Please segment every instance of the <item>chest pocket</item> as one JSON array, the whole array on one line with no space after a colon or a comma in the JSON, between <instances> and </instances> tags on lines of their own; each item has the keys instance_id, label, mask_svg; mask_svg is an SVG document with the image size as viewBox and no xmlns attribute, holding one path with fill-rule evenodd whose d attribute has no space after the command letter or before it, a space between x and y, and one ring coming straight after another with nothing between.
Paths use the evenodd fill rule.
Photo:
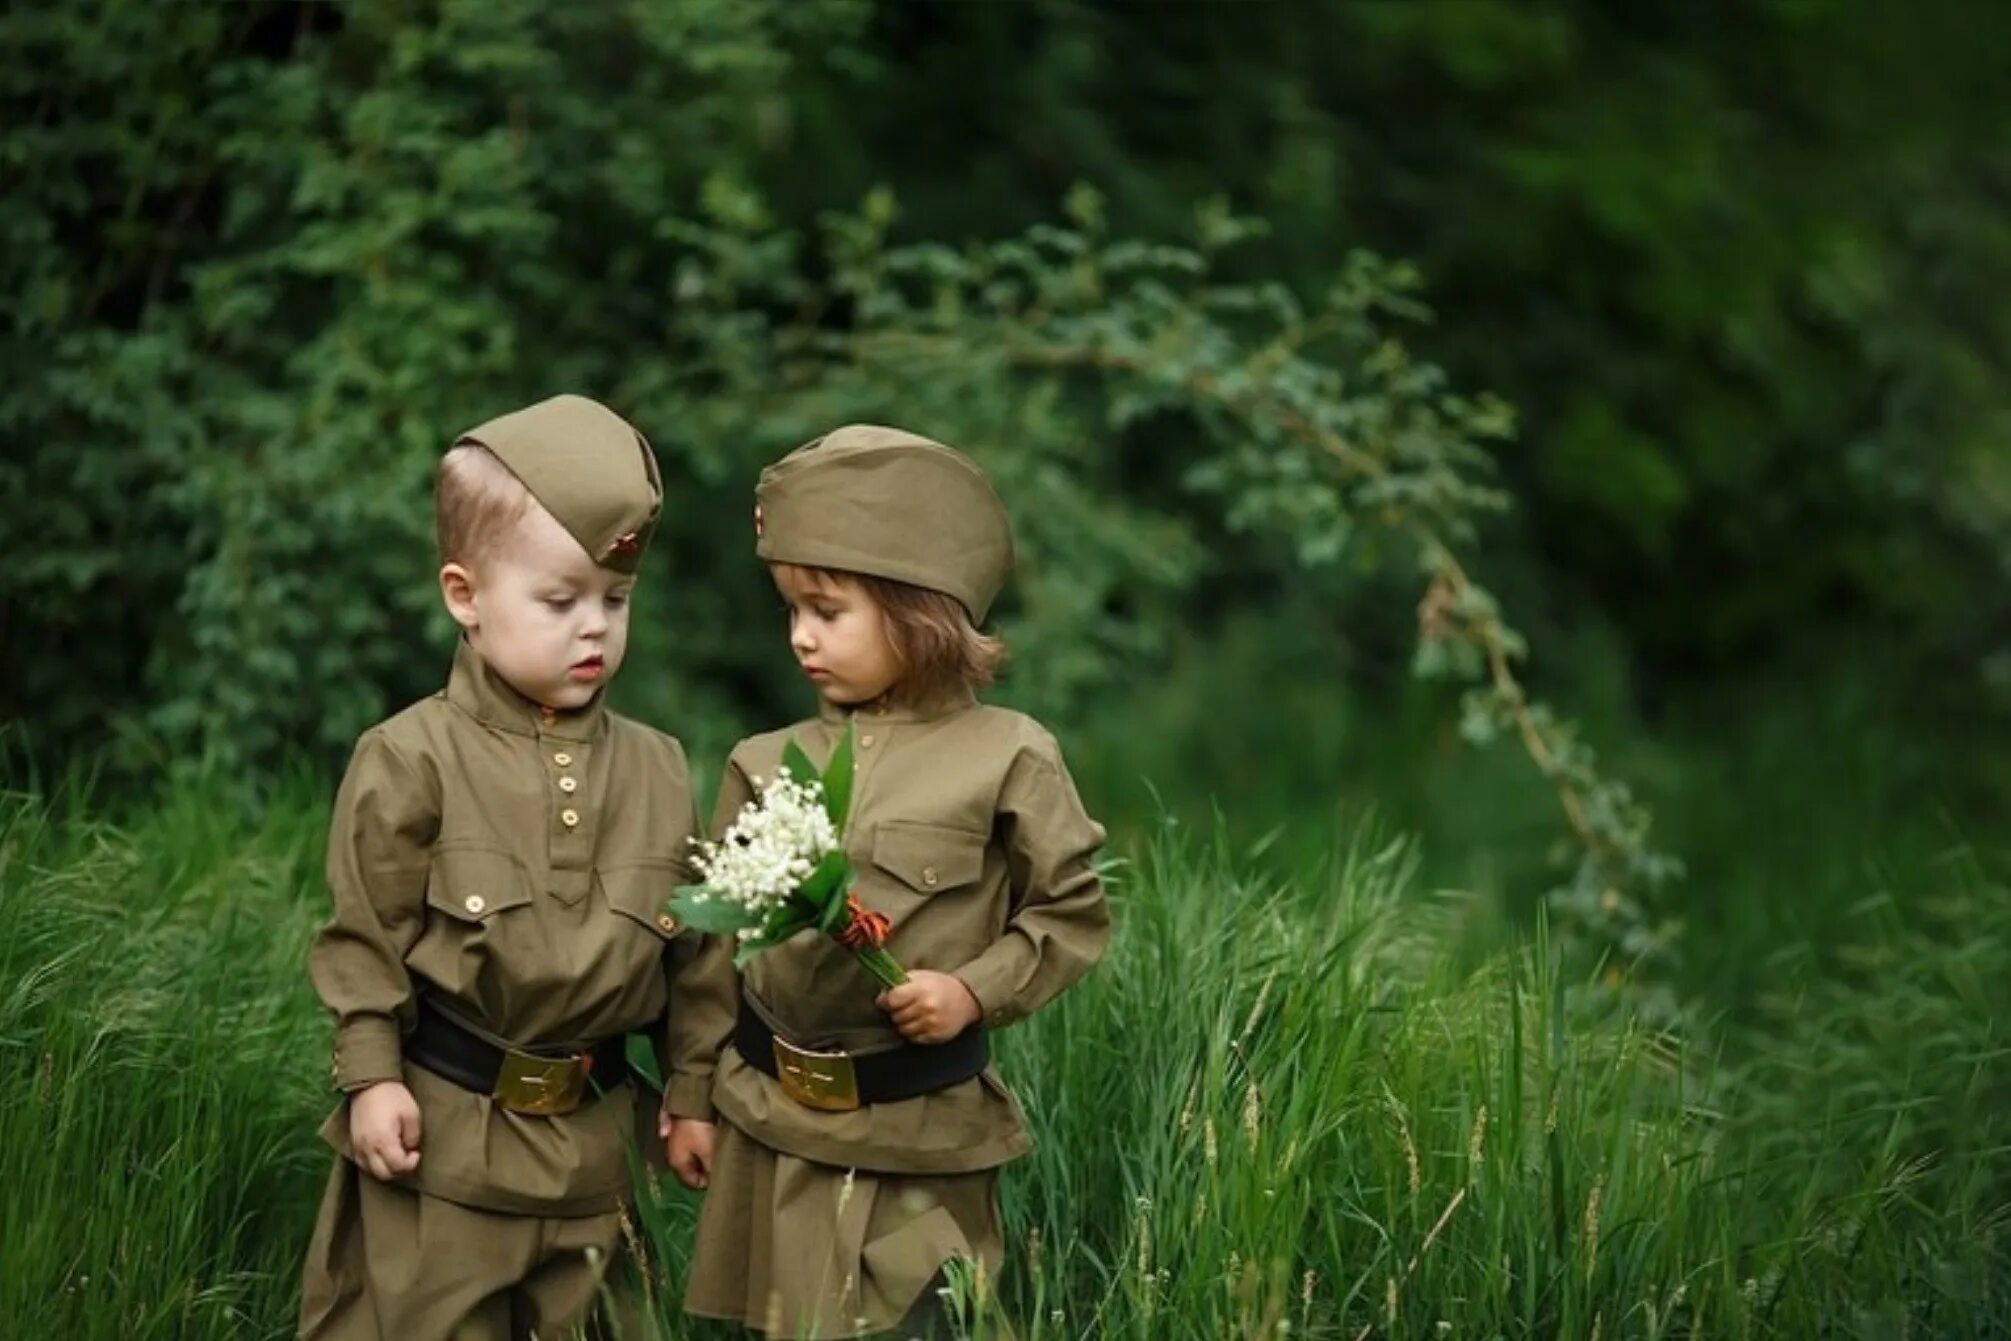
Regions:
<instances>
[{"instance_id":1,"label":"chest pocket","mask_svg":"<svg viewBox=\"0 0 2011 1341\"><path fill-rule=\"evenodd\" d=\"M913 821L881 821L876 827L872 847L872 863L920 894L933 894L976 882L982 876L986 836L947 826Z\"/></svg>"},{"instance_id":2,"label":"chest pocket","mask_svg":"<svg viewBox=\"0 0 2011 1341\"><path fill-rule=\"evenodd\" d=\"M448 848L434 850L428 877L426 897L429 907L463 923L483 923L502 911L530 904L533 893L526 872L516 858L499 850L480 848Z\"/></svg>"},{"instance_id":3,"label":"chest pocket","mask_svg":"<svg viewBox=\"0 0 2011 1341\"><path fill-rule=\"evenodd\" d=\"M611 908L616 912L639 923L665 941L672 938L682 929L667 910L667 903L686 874L679 865L666 858L603 868L599 873L602 887Z\"/></svg>"}]
</instances>

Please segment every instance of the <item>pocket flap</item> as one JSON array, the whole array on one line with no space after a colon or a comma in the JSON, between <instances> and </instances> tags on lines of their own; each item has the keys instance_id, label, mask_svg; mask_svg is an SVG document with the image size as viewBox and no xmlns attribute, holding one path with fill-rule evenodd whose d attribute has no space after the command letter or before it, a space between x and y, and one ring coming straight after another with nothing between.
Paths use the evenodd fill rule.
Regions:
<instances>
[{"instance_id":1,"label":"pocket flap","mask_svg":"<svg viewBox=\"0 0 2011 1341\"><path fill-rule=\"evenodd\" d=\"M674 937L682 928L668 912L668 903L686 874L680 865L667 858L604 868L598 874L609 905L614 910L641 923L664 939Z\"/></svg>"},{"instance_id":2,"label":"pocket flap","mask_svg":"<svg viewBox=\"0 0 2011 1341\"><path fill-rule=\"evenodd\" d=\"M462 921L482 922L502 910L529 904L533 893L524 867L515 857L499 850L476 848L447 848L433 851L427 886L427 902L433 908Z\"/></svg>"},{"instance_id":3,"label":"pocket flap","mask_svg":"<svg viewBox=\"0 0 2011 1341\"><path fill-rule=\"evenodd\" d=\"M977 881L982 874L986 836L947 826L913 821L881 821L875 829L872 851L873 863L921 893L932 893Z\"/></svg>"}]
</instances>

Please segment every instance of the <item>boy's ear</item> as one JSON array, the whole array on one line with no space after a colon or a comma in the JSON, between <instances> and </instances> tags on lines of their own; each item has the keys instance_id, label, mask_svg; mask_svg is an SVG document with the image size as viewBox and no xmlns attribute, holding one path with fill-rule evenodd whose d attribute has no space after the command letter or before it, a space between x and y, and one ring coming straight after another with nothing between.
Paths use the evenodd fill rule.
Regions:
<instances>
[{"instance_id":1,"label":"boy's ear","mask_svg":"<svg viewBox=\"0 0 2011 1341\"><path fill-rule=\"evenodd\" d=\"M475 585L473 576L467 568L457 562L449 562L440 569L439 580L443 602L450 615L464 631L473 632L478 626L479 620L475 602Z\"/></svg>"}]
</instances>

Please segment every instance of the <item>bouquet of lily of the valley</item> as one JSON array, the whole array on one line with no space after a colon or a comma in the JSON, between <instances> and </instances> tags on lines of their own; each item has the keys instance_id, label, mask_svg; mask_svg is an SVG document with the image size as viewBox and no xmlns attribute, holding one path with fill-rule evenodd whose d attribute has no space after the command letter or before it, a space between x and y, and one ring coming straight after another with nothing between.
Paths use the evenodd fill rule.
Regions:
<instances>
[{"instance_id":1,"label":"bouquet of lily of the valley","mask_svg":"<svg viewBox=\"0 0 2011 1341\"><path fill-rule=\"evenodd\" d=\"M693 862L704 883L679 888L669 903L669 912L687 926L709 934L732 934L737 938L736 965L811 928L824 932L853 953L867 972L888 988L907 981L905 972L883 947L891 926L884 915L866 910L851 891L854 871L841 843L854 786L854 730L849 726L821 773L794 740L785 747L781 772L765 782L754 779L758 791L717 842L696 842Z\"/></svg>"}]
</instances>

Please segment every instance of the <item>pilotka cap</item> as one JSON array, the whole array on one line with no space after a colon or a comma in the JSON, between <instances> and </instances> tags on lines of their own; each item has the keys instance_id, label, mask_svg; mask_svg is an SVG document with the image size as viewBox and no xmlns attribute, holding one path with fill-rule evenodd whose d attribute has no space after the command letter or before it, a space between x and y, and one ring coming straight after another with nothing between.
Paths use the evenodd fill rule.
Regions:
<instances>
[{"instance_id":1,"label":"pilotka cap","mask_svg":"<svg viewBox=\"0 0 2011 1341\"><path fill-rule=\"evenodd\" d=\"M1015 562L1014 547L1007 512L983 471L971 460L947 446L897 428L853 424L835 430L794 451L762 472L756 491L757 554L762 560L878 576L946 593L962 602L975 623L982 623Z\"/></svg>"},{"instance_id":2,"label":"pilotka cap","mask_svg":"<svg viewBox=\"0 0 2011 1341\"><path fill-rule=\"evenodd\" d=\"M662 491L656 462L645 436L612 410L586 397L566 393L499 417L464 433L455 443L480 445L494 454L597 563L620 572L635 573L660 515Z\"/></svg>"}]
</instances>

